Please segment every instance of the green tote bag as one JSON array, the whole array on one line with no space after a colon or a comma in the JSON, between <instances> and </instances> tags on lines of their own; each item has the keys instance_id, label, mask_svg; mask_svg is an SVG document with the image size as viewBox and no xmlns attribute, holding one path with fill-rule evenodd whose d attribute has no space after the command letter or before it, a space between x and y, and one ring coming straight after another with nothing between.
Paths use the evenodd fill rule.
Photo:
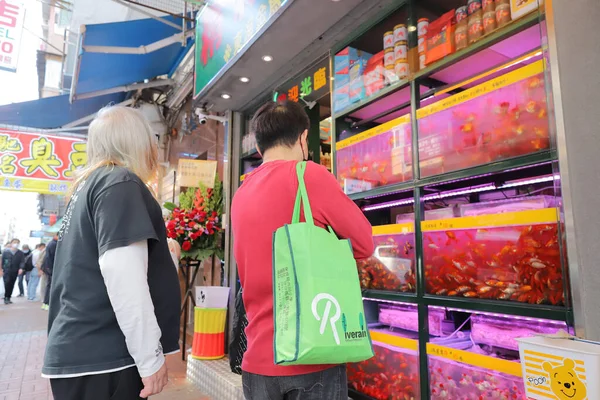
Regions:
<instances>
[{"instance_id":1,"label":"green tote bag","mask_svg":"<svg viewBox=\"0 0 600 400\"><path fill-rule=\"evenodd\" d=\"M315 225L304 180L305 161L297 164L299 187L291 223L279 228L273 235L273 285L274 307L274 363L280 365L337 364L362 361L371 358L374 354L366 323L356 263L349 240L340 240L331 228L325 230ZM306 222L300 222L300 208L302 204Z\"/></svg>"}]
</instances>

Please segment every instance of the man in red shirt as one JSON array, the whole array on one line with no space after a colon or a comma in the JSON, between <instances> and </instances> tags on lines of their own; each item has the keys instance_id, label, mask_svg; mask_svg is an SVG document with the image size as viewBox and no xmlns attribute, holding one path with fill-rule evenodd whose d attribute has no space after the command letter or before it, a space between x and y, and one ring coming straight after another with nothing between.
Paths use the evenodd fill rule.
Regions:
<instances>
[{"instance_id":1,"label":"man in red shirt","mask_svg":"<svg viewBox=\"0 0 600 400\"><path fill-rule=\"evenodd\" d=\"M253 117L251 128L256 135L257 147L263 159L263 164L248 175L234 196L231 213L235 256L243 289L243 299L249 323L245 330L248 341L248 347L242 362L244 393L247 400L317 400L348 400L345 365L278 366L274 364L273 340L274 330L273 314L272 249L273 232L291 221L298 185L295 165L309 157L307 138L310 121L302 106L294 102L285 102L281 104L269 103L260 108ZM320 227L331 226L340 238L350 239L356 259L367 258L373 254L372 228L360 209L344 194L334 176L322 166L309 162L304 177L315 223Z\"/></svg>"}]
</instances>

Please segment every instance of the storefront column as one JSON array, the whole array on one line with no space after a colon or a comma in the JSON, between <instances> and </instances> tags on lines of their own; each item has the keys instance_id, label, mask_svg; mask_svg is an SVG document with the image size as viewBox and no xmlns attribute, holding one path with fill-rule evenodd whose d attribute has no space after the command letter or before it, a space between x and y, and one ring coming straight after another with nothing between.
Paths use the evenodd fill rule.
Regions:
<instances>
[{"instance_id":1,"label":"storefront column","mask_svg":"<svg viewBox=\"0 0 600 400\"><path fill-rule=\"evenodd\" d=\"M546 0L549 50L553 97L555 105L559 162L564 203L564 214L576 334L591 340L600 341L600 159L600 78L597 73L600 62L600 42L598 38L598 22L600 18L600 3L596 0L565 1L561 0Z\"/></svg>"},{"instance_id":2,"label":"storefront column","mask_svg":"<svg viewBox=\"0 0 600 400\"><path fill-rule=\"evenodd\" d=\"M244 124L245 120L243 114L236 112L229 112L228 117L229 122L227 132L228 137L227 146L227 157L228 165L225 192L227 197L225 210L227 227L226 231L225 248L227 283L230 288L230 296L228 322L229 331L232 328L235 305L235 300L237 292L237 282L238 278L237 265L234 258L233 251L232 234L230 222L230 215L231 201L235 192L239 186L240 169L241 141L245 129Z\"/></svg>"}]
</instances>

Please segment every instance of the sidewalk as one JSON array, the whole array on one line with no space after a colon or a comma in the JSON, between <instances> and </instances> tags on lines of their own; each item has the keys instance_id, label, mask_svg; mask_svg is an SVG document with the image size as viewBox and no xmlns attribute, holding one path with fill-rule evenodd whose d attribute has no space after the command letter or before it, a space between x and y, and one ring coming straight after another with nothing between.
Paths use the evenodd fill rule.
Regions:
<instances>
[{"instance_id":1,"label":"sidewalk","mask_svg":"<svg viewBox=\"0 0 600 400\"><path fill-rule=\"evenodd\" d=\"M49 384L46 379L40 378L46 340L47 312L41 310L41 302L29 302L23 298L13 298L14 304L9 306L0 305L0 400L53 400ZM168 361L170 383L160 396L152 396L152 400L210 400L199 392L186 378L186 366L181 360L181 355L177 354L168 357Z\"/></svg>"}]
</instances>

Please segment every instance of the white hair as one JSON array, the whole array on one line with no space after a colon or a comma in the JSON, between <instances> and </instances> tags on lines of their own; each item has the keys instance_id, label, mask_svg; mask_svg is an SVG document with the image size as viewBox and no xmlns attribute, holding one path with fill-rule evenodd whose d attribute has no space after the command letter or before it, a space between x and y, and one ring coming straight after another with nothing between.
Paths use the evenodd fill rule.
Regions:
<instances>
[{"instance_id":1,"label":"white hair","mask_svg":"<svg viewBox=\"0 0 600 400\"><path fill-rule=\"evenodd\" d=\"M158 151L155 137L149 124L144 116L138 109L122 106L109 106L100 110L95 118L89 126L87 145L88 162L86 167L77 174L78 178L72 188L73 190L95 170L103 166L112 165L123 167L128 169L135 174L144 182L148 182L155 174L158 164Z\"/></svg>"}]
</instances>

